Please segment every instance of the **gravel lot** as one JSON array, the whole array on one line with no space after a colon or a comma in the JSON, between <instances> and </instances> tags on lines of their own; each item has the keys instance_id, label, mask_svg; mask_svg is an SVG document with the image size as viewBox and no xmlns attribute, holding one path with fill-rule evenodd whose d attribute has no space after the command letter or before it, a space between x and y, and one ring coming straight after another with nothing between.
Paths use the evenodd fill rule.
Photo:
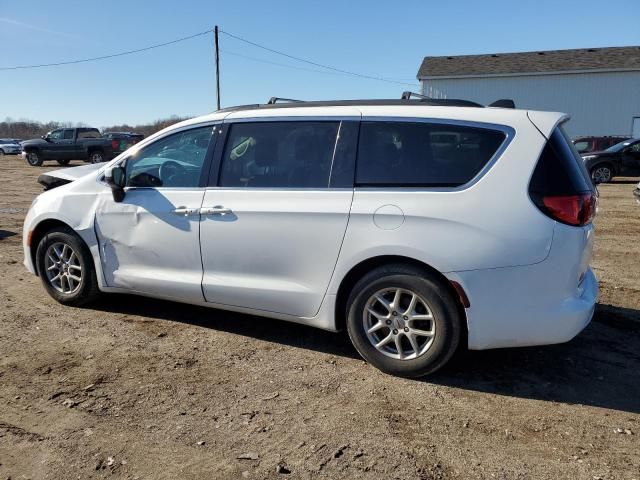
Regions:
<instances>
[{"instance_id":1,"label":"gravel lot","mask_svg":"<svg viewBox=\"0 0 640 480\"><path fill-rule=\"evenodd\" d=\"M128 296L110 296L86 309L63 308L46 295L38 278L27 273L22 265L21 236L22 221L33 197L41 190L35 179L56 164L32 169L19 158L0 157L0 454L0 479L171 478L362 478L434 479L501 478L640 479L640 208L632 198L632 180L601 186L600 212L597 221L595 268L603 289L593 323L571 343L549 347L463 353L441 373L424 381L398 379L382 374L360 360L345 335L328 333L284 322Z\"/></svg>"}]
</instances>

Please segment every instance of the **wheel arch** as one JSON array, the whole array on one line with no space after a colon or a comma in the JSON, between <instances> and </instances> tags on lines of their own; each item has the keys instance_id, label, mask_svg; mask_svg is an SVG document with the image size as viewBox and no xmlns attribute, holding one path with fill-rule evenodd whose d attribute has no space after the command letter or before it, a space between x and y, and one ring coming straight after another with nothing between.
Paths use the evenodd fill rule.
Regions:
<instances>
[{"instance_id":1,"label":"wheel arch","mask_svg":"<svg viewBox=\"0 0 640 480\"><path fill-rule=\"evenodd\" d=\"M70 230L74 230L71 226L61 220L49 218L38 223L31 233L29 241L29 245L31 260L37 275L39 276L38 267L37 269L36 253L38 245L42 239L47 233L55 228L66 228Z\"/></svg>"},{"instance_id":2,"label":"wheel arch","mask_svg":"<svg viewBox=\"0 0 640 480\"><path fill-rule=\"evenodd\" d=\"M335 325L337 330L343 330L346 326L346 310L348 297L352 289L360 278L369 272L381 266L395 264L400 264L413 266L427 271L439 279L452 295L455 301L464 324L462 329L466 338L468 330L465 306L469 307L466 295L461 286L454 283L438 270L427 264L414 258L400 255L381 255L368 258L353 266L342 279L338 288L335 305ZM464 340L461 344L467 344Z\"/></svg>"},{"instance_id":3,"label":"wheel arch","mask_svg":"<svg viewBox=\"0 0 640 480\"><path fill-rule=\"evenodd\" d=\"M608 166L610 169L612 173L612 177L618 175L618 168L614 161L611 161L611 159L602 159L591 166L589 170L589 174L590 174L597 168L601 166Z\"/></svg>"}]
</instances>

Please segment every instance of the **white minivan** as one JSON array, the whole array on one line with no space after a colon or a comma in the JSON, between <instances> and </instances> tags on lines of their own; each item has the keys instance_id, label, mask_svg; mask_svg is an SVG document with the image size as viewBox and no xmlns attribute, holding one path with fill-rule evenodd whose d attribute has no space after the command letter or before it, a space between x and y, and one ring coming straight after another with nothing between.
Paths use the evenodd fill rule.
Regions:
<instances>
[{"instance_id":1,"label":"white minivan","mask_svg":"<svg viewBox=\"0 0 640 480\"><path fill-rule=\"evenodd\" d=\"M34 200L24 223L24 252L26 269L40 277L48 294L65 305L82 305L102 292L130 293L293 321L332 331L346 329L355 347L366 360L384 372L411 377L429 374L445 364L461 344L473 350L566 342L579 333L592 318L598 287L591 267L596 191L561 124L569 119L564 114L482 106L462 100L390 100L272 103L231 108L176 124L149 137L105 165L90 165L50 172L39 179L48 189Z\"/></svg>"}]
</instances>

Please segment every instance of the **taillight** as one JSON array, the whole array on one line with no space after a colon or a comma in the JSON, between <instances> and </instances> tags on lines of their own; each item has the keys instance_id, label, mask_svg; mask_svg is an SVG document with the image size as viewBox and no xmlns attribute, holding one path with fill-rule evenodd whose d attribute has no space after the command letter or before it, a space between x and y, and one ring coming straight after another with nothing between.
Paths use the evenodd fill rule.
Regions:
<instances>
[{"instance_id":1,"label":"taillight","mask_svg":"<svg viewBox=\"0 0 640 480\"><path fill-rule=\"evenodd\" d=\"M113 150L118 150L119 145L117 141L116 140L112 140L111 145Z\"/></svg>"},{"instance_id":2,"label":"taillight","mask_svg":"<svg viewBox=\"0 0 640 480\"><path fill-rule=\"evenodd\" d=\"M597 194L581 159L570 146L569 141L561 127L557 127L551 135L538 160L529 184L529 196L535 204L544 214L557 221L572 226L582 226L590 223L595 215L596 211Z\"/></svg>"},{"instance_id":3,"label":"taillight","mask_svg":"<svg viewBox=\"0 0 640 480\"><path fill-rule=\"evenodd\" d=\"M561 196L543 196L541 199L543 210L552 218L563 223L575 226L582 226L591 222L595 216L596 210L597 197L592 192L582 194Z\"/></svg>"}]
</instances>

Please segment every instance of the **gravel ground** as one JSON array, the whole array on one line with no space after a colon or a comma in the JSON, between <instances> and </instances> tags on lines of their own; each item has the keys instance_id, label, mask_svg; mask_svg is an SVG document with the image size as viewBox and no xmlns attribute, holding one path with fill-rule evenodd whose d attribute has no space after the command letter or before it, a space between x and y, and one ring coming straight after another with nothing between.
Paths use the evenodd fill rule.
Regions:
<instances>
[{"instance_id":1,"label":"gravel ground","mask_svg":"<svg viewBox=\"0 0 640 480\"><path fill-rule=\"evenodd\" d=\"M0 157L0 466L0 479L175 478L283 478L464 479L473 478L640 479L640 207L633 201L631 180L601 186L600 212L597 221L595 268L603 289L593 323L571 343L547 347L462 353L442 372L421 382L386 376L361 361L344 334L334 334L284 322L116 294L84 309L61 307L45 294L38 278L27 273L22 264L21 223L33 197L40 191L35 178L53 167L29 168L20 158Z\"/></svg>"}]
</instances>

